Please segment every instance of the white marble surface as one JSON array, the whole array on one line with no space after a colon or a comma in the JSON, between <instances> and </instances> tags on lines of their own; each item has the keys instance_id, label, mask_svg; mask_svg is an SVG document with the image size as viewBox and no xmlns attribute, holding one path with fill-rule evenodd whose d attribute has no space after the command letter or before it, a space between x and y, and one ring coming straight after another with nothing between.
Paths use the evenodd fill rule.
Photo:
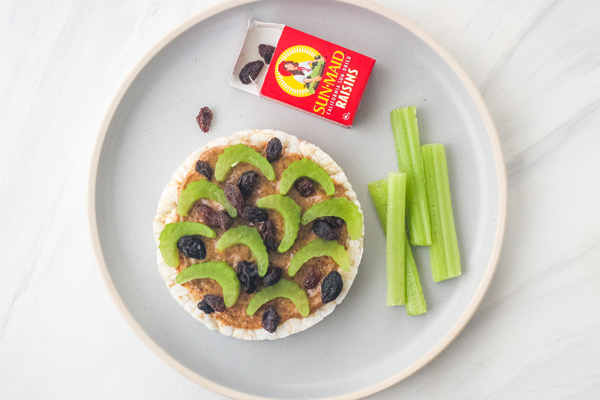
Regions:
<instances>
[{"instance_id":1,"label":"white marble surface","mask_svg":"<svg viewBox=\"0 0 600 400\"><path fill-rule=\"evenodd\" d=\"M380 1L409 17L437 38L467 71L482 92L498 127L508 168L509 184L507 229L504 249L495 279L482 305L461 336L438 358L415 375L374 398L541 399L600 398L600 108L600 2L593 0L424 0ZM109 101L132 66L159 38L186 18L218 1L168 0L3 0L0 4L0 209L5 210L0 229L2 278L0 282L0 399L208 398L221 398L174 372L145 347L125 324L104 288L93 257L86 222L86 179L95 135Z\"/></svg>"}]
</instances>

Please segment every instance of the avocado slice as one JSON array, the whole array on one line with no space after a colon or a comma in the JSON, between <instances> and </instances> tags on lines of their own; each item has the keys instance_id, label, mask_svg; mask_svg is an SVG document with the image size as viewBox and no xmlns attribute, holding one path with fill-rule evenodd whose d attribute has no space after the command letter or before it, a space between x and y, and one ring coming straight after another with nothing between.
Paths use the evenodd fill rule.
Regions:
<instances>
[{"instance_id":1,"label":"avocado slice","mask_svg":"<svg viewBox=\"0 0 600 400\"><path fill-rule=\"evenodd\" d=\"M217 233L206 225L194 222L176 222L167 224L165 226L159 237L159 249L166 264L172 267L177 267L179 263L179 251L177 247L177 242L182 236L197 235L201 235L210 238L215 238Z\"/></svg>"},{"instance_id":2,"label":"avocado slice","mask_svg":"<svg viewBox=\"0 0 600 400\"><path fill-rule=\"evenodd\" d=\"M253 296L248 305L247 310L247 315L250 316L254 315L259 308L267 302L278 297L283 297L287 298L293 302L300 313L303 317L307 317L310 311L309 302L304 290L294 282L282 279L280 281L273 285L264 288Z\"/></svg>"},{"instance_id":3,"label":"avocado slice","mask_svg":"<svg viewBox=\"0 0 600 400\"><path fill-rule=\"evenodd\" d=\"M341 218L346 222L348 233L351 239L356 240L361 236L363 227L362 214L359 210L357 205L353 202L343 197L331 199L315 204L302 215L301 222L304 226L305 225L318 218L329 216L335 216Z\"/></svg>"},{"instance_id":4,"label":"avocado slice","mask_svg":"<svg viewBox=\"0 0 600 400\"><path fill-rule=\"evenodd\" d=\"M344 246L338 244L337 242L324 240L320 238L316 238L307 244L297 252L296 252L289 265L287 271L289 275L293 277L307 261L315 257L328 256L332 257L342 270L347 271L350 269L350 260Z\"/></svg>"},{"instance_id":5,"label":"avocado slice","mask_svg":"<svg viewBox=\"0 0 600 400\"><path fill-rule=\"evenodd\" d=\"M265 275L268 268L269 262L267 250L259 233L256 228L243 225L239 225L226 231L217 242L216 247L218 251L223 251L235 245L244 245L249 247L256 260L258 268L259 274L261 277Z\"/></svg>"},{"instance_id":6,"label":"avocado slice","mask_svg":"<svg viewBox=\"0 0 600 400\"><path fill-rule=\"evenodd\" d=\"M217 181L224 181L232 167L238 163L243 162L256 166L267 178L268 180L273 181L275 178L275 173L273 168L266 158L257 151L250 147L243 144L236 144L225 149L222 154L219 155L215 168L214 176Z\"/></svg>"},{"instance_id":7,"label":"avocado slice","mask_svg":"<svg viewBox=\"0 0 600 400\"><path fill-rule=\"evenodd\" d=\"M257 207L274 210L281 214L284 220L284 235L278 248L278 252L282 253L288 250L293 244L297 236L300 221L301 209L294 200L281 194L276 194L274 195L266 196L259 199L256 203Z\"/></svg>"},{"instance_id":8,"label":"avocado slice","mask_svg":"<svg viewBox=\"0 0 600 400\"><path fill-rule=\"evenodd\" d=\"M240 292L240 283L233 268L229 266L226 262L219 262L211 261L192 265L186 268L177 275L176 280L176 284L182 284L191 280L209 278L217 281L223 290L223 296L226 307L232 307L236 302Z\"/></svg>"},{"instance_id":9,"label":"avocado slice","mask_svg":"<svg viewBox=\"0 0 600 400\"><path fill-rule=\"evenodd\" d=\"M222 189L215 184L206 180L197 180L189 183L183 191L182 191L178 201L177 212L180 216L188 216L189 211L196 201L202 198L207 198L213 200L222 205L231 217L233 218L237 217L237 210L228 202Z\"/></svg>"},{"instance_id":10,"label":"avocado slice","mask_svg":"<svg viewBox=\"0 0 600 400\"><path fill-rule=\"evenodd\" d=\"M309 178L322 186L328 196L335 194L335 187L333 181L327 172L320 166L307 158L304 159L293 162L283 171L280 184L280 193L286 195L292 187L297 179L304 177Z\"/></svg>"}]
</instances>

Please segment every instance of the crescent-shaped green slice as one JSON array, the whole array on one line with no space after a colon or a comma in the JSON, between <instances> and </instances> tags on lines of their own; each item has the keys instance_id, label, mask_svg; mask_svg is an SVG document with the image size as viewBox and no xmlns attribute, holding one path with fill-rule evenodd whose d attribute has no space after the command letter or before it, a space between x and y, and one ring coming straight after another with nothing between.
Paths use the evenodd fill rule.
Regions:
<instances>
[{"instance_id":1,"label":"crescent-shaped green slice","mask_svg":"<svg viewBox=\"0 0 600 400\"><path fill-rule=\"evenodd\" d=\"M304 226L305 225L318 218L329 216L335 216L341 218L346 222L348 233L351 239L356 240L361 236L363 224L362 219L362 214L359 210L357 205L353 202L344 197L340 197L331 199L315 204L302 215L301 222Z\"/></svg>"},{"instance_id":2,"label":"crescent-shaped green slice","mask_svg":"<svg viewBox=\"0 0 600 400\"><path fill-rule=\"evenodd\" d=\"M305 292L300 286L293 282L282 278L280 281L273 285L264 288L253 296L248 305L247 310L247 315L253 316L260 307L267 302L278 297L283 297L287 298L293 302L300 313L303 317L307 317L310 311L309 302Z\"/></svg>"},{"instance_id":3,"label":"crescent-shaped green slice","mask_svg":"<svg viewBox=\"0 0 600 400\"><path fill-rule=\"evenodd\" d=\"M344 246L340 245L335 241L327 241L320 238L316 238L307 244L295 253L288 267L287 273L293 277L307 261L315 257L328 256L332 257L342 270L347 271L350 269L350 260Z\"/></svg>"},{"instance_id":4,"label":"crescent-shaped green slice","mask_svg":"<svg viewBox=\"0 0 600 400\"><path fill-rule=\"evenodd\" d=\"M177 275L175 283L180 284L196 279L200 279L209 278L215 280L222 287L225 306L230 307L236 303L240 292L240 283L234 270L225 262L217 262L211 261L192 265L186 268Z\"/></svg>"},{"instance_id":5,"label":"crescent-shaped green slice","mask_svg":"<svg viewBox=\"0 0 600 400\"><path fill-rule=\"evenodd\" d=\"M304 177L309 178L321 185L325 191L327 195L332 196L335 192L335 187L333 181L327 172L320 166L307 158L293 162L283 171L280 184L280 193L286 195L292 187L297 179Z\"/></svg>"},{"instance_id":6,"label":"crescent-shaped green slice","mask_svg":"<svg viewBox=\"0 0 600 400\"><path fill-rule=\"evenodd\" d=\"M179 263L179 251L177 247L177 242L182 236L197 235L201 235L210 238L216 238L216 232L204 224L193 222L176 222L167 224L161 233L159 239L159 249L166 264L172 267L177 267Z\"/></svg>"},{"instance_id":7,"label":"crescent-shaped green slice","mask_svg":"<svg viewBox=\"0 0 600 400\"><path fill-rule=\"evenodd\" d=\"M187 216L189 211L196 201L202 198L205 198L213 200L222 205L231 217L233 218L237 217L237 210L228 202L222 189L215 184L206 180L197 180L189 183L183 191L182 191L178 201L177 212L180 216Z\"/></svg>"},{"instance_id":8,"label":"crescent-shaped green slice","mask_svg":"<svg viewBox=\"0 0 600 400\"><path fill-rule=\"evenodd\" d=\"M216 247L218 251L223 251L235 245L245 245L250 249L257 263L259 274L261 277L265 275L267 271L269 262L267 250L259 233L256 228L243 225L239 225L226 231L217 242Z\"/></svg>"},{"instance_id":9,"label":"crescent-shaped green slice","mask_svg":"<svg viewBox=\"0 0 600 400\"><path fill-rule=\"evenodd\" d=\"M271 182L275 179L275 173L273 168L266 158L257 151L250 147L243 144L236 144L225 149L219 156L215 167L215 171L214 175L217 181L224 181L232 167L238 163L243 162L256 166Z\"/></svg>"},{"instance_id":10,"label":"crescent-shaped green slice","mask_svg":"<svg viewBox=\"0 0 600 400\"><path fill-rule=\"evenodd\" d=\"M301 209L292 198L278 194L261 197L255 204L259 207L276 211L281 214L284 220L284 235L278 248L278 252L282 253L288 250L293 244L297 236L300 221Z\"/></svg>"}]
</instances>

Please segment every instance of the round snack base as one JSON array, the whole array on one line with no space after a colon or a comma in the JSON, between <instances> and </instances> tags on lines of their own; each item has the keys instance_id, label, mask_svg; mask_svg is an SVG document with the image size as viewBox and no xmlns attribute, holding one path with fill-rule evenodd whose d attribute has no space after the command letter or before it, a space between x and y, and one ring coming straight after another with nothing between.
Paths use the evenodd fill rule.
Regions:
<instances>
[{"instance_id":1,"label":"round snack base","mask_svg":"<svg viewBox=\"0 0 600 400\"><path fill-rule=\"evenodd\" d=\"M159 243L159 237L166 224L175 222L178 197L187 175L193 169L196 162L203 153L211 148L241 144L260 146L265 145L273 138L279 138L283 147L283 153L298 154L313 161L324 169L336 184L341 185L345 190L345 195L357 205L362 214L356 195L342 170L329 155L316 146L284 132L271 130L247 130L238 132L228 137L219 138L211 141L188 157L172 176L170 181L163 191L158 204L157 214L154 220L153 229L157 247ZM285 337L312 327L328 315L342 302L349 290L357 273L363 251L364 221L360 237L354 241L348 236L344 244L350 260L350 268L347 272L337 268L343 279L343 288L340 294L334 301L325 304L305 318L290 318L279 325L274 333L270 333L263 329L243 329L225 325L211 314L206 314L197 308L198 302L192 298L190 291L185 287L176 283L177 269L166 265L159 250L157 249L158 270L175 300L190 314L210 329L217 330L224 335L246 340L271 340Z\"/></svg>"}]
</instances>

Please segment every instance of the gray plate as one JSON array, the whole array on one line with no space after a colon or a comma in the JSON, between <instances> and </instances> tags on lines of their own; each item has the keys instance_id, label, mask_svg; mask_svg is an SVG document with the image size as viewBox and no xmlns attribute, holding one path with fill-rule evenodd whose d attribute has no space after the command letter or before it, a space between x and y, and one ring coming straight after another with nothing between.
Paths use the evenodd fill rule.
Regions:
<instances>
[{"instance_id":1,"label":"gray plate","mask_svg":"<svg viewBox=\"0 0 600 400\"><path fill-rule=\"evenodd\" d=\"M393 20L354 5L319 1L302 1L302 8L311 12L298 12L297 2L269 1L233 7L203 20L177 36L147 63L128 88L122 98L117 94L115 113L108 111L106 136L101 132L90 184L92 235L99 240L98 260L113 297L134 329L151 348L180 372L212 389L231 396L302 397L360 396L377 391L409 375L434 357L459 333L475 311L493 275L504 231L506 182L496 134L481 99L462 71L434 41L397 14L390 13ZM189 154L213 138L252 128L270 128L285 131L320 146L344 169L362 205L366 223L365 250L359 274L345 301L325 320L306 331L281 340L252 343L223 336L196 321L172 299L157 271L152 223L160 193L174 171ZM385 307L386 278L384 236L367 190L367 183L384 177L397 167L389 118L391 108L417 105L422 143L440 142L446 145L457 230L464 274L459 278L436 284L432 282L427 248L414 250L428 306L428 313L418 317L407 317L404 307ZM377 61L352 129L347 130L319 119L231 88L227 83L249 18L283 23L370 56ZM209 135L199 131L195 118L201 106L210 106L215 116Z\"/></svg>"}]
</instances>

